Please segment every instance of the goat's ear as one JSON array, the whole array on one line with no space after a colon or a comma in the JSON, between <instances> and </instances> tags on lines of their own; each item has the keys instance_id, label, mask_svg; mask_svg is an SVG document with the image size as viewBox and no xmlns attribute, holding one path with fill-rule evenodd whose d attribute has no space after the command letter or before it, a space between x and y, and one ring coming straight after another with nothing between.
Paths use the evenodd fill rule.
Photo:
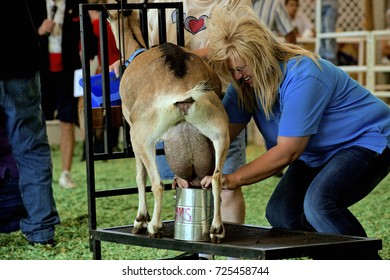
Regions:
<instances>
[{"instance_id":1,"label":"goat's ear","mask_svg":"<svg viewBox=\"0 0 390 280\"><path fill-rule=\"evenodd\" d=\"M112 11L106 10L107 14L107 18L109 22L111 22L118 21L120 17L121 19L122 17L122 11L123 13L123 18L126 18L131 16L132 14L132 10L122 10L124 11L116 10L110 10Z\"/></svg>"},{"instance_id":2,"label":"goat's ear","mask_svg":"<svg viewBox=\"0 0 390 280\"><path fill-rule=\"evenodd\" d=\"M144 47L146 47L145 41L143 37L140 24L139 13L133 11L130 18L130 25L132 28L133 33L137 41Z\"/></svg>"},{"instance_id":3,"label":"goat's ear","mask_svg":"<svg viewBox=\"0 0 390 280\"><path fill-rule=\"evenodd\" d=\"M108 22L112 23L118 19L118 11L108 11L107 9L106 13L107 11L107 18Z\"/></svg>"}]
</instances>

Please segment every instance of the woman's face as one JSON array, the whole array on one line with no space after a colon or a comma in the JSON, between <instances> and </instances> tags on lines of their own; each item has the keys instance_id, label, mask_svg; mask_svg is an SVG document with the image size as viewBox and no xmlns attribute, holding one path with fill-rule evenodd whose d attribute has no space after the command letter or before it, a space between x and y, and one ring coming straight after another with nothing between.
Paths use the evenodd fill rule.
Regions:
<instances>
[{"instance_id":1,"label":"woman's face","mask_svg":"<svg viewBox=\"0 0 390 280\"><path fill-rule=\"evenodd\" d=\"M253 87L252 75L248 66L245 60L241 59L237 59L229 58L227 61L227 65L230 72L233 78L238 81L241 82L247 83L249 86Z\"/></svg>"}]
</instances>

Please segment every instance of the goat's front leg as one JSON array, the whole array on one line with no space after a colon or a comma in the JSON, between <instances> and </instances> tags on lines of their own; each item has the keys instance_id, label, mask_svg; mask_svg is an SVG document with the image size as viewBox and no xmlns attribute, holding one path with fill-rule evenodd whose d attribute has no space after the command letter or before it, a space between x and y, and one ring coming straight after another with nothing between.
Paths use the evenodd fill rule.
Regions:
<instances>
[{"instance_id":1,"label":"goat's front leg","mask_svg":"<svg viewBox=\"0 0 390 280\"><path fill-rule=\"evenodd\" d=\"M144 231L147 227L150 220L150 216L149 216L146 198L146 183L147 175L145 167L138 153L135 150L136 170L136 180L138 188L138 197L139 195L138 204L138 210L137 215L135 219L133 228L132 233L140 233Z\"/></svg>"}]
</instances>

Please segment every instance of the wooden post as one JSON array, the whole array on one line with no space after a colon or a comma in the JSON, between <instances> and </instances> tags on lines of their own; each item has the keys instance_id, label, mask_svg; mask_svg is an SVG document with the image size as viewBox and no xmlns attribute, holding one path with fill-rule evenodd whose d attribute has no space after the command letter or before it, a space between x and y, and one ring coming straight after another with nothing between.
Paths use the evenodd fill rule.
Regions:
<instances>
[{"instance_id":1,"label":"wooden post","mask_svg":"<svg viewBox=\"0 0 390 280\"><path fill-rule=\"evenodd\" d=\"M371 0L364 0L365 16L366 30L370 31L374 30L373 15L373 1Z\"/></svg>"}]
</instances>

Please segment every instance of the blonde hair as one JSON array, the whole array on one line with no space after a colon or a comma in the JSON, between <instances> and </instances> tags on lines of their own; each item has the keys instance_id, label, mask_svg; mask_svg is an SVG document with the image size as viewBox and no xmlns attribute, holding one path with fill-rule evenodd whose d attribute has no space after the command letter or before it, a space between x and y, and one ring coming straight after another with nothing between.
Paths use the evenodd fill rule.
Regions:
<instances>
[{"instance_id":1,"label":"blonde hair","mask_svg":"<svg viewBox=\"0 0 390 280\"><path fill-rule=\"evenodd\" d=\"M283 73L280 64L285 62L298 55L306 56L310 58L320 67L317 60L318 56L312 52L308 51L297 45L279 42L276 37L260 20L251 7L242 5L233 9L220 6L214 10L209 21L207 30L209 39L209 61L215 70L224 82L232 83L238 94L239 100L239 104L246 110L252 113L258 108L258 99L268 119L272 113L272 108L277 99L278 88L283 78ZM228 58L245 60L249 69L251 69L254 88L245 83L240 83L234 79L228 69L227 62Z\"/></svg>"}]
</instances>

